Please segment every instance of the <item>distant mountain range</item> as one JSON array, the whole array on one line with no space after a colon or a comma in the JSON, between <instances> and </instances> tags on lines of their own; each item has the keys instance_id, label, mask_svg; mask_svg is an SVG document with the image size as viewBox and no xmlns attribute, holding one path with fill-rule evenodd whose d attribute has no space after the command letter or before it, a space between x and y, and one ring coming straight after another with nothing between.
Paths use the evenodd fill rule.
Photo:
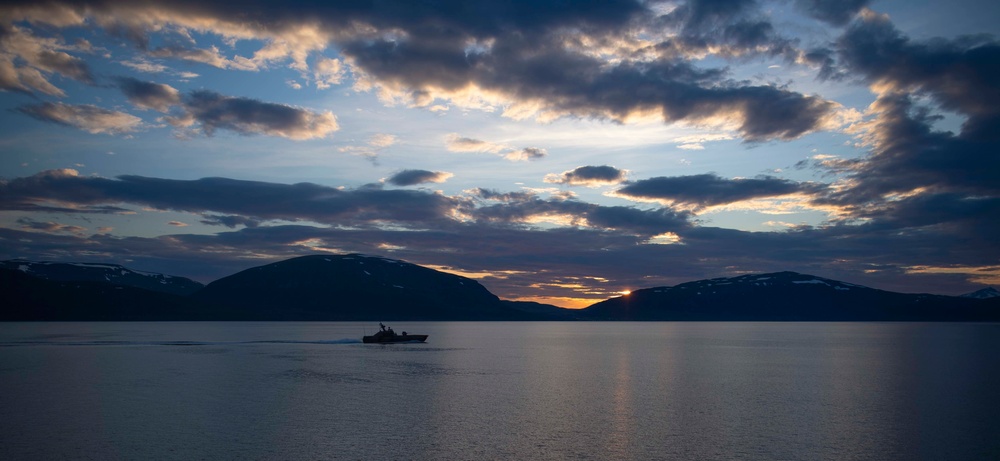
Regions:
<instances>
[{"instance_id":1,"label":"distant mountain range","mask_svg":"<svg viewBox=\"0 0 1000 461\"><path fill-rule=\"evenodd\" d=\"M991 288L960 296L894 293L793 272L753 275L697 281L674 286L643 289L578 310L564 309L544 304L501 300L474 280L393 259L355 254L303 256L246 270L205 285L185 278L131 270L117 265L78 263L55 263L18 260L0 262L0 286L5 298L0 320L330 320L635 320L824 321L1000 321L1000 292Z\"/></svg>"},{"instance_id":2,"label":"distant mountain range","mask_svg":"<svg viewBox=\"0 0 1000 461\"><path fill-rule=\"evenodd\" d=\"M794 272L780 272L696 281L670 287L660 287L633 291L629 295L602 301L583 310L581 318L596 320L718 320L741 321L1000 321L1000 298L993 297L975 298L971 294L961 297L924 294L908 294L885 291Z\"/></svg>"},{"instance_id":3,"label":"distant mountain range","mask_svg":"<svg viewBox=\"0 0 1000 461\"><path fill-rule=\"evenodd\" d=\"M90 282L107 283L114 286L118 286L139 288L151 291L181 295L190 295L204 288L203 284L186 278L132 270L119 265L106 264L78 263L36 262L23 260L0 261L0 269L16 270L45 280L67 282Z\"/></svg>"}]
</instances>

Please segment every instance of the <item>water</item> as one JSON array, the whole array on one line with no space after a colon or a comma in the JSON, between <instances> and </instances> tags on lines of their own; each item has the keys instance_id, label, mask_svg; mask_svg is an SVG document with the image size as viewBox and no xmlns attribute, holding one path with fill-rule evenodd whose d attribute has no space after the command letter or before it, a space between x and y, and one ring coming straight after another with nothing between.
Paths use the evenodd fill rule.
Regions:
<instances>
[{"instance_id":1,"label":"water","mask_svg":"<svg viewBox=\"0 0 1000 461\"><path fill-rule=\"evenodd\" d=\"M1000 324L843 323L412 323L392 325L395 329L430 334L427 344L361 345L359 336L375 332L371 325L356 323L180 323L0 323L0 459L454 459L693 459L712 460L853 459L948 460L1000 459Z\"/></svg>"}]
</instances>

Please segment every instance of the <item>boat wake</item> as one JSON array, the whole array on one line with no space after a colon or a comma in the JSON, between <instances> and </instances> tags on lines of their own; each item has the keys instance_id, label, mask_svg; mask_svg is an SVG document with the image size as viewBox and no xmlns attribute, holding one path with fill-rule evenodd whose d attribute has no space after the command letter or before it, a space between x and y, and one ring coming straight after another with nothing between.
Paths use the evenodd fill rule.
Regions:
<instances>
[{"instance_id":1,"label":"boat wake","mask_svg":"<svg viewBox=\"0 0 1000 461\"><path fill-rule=\"evenodd\" d=\"M39 346L115 346L123 347L138 346L222 346L268 344L334 345L341 344L359 344L363 342L359 339L351 338L328 340L261 340L239 341L192 341L180 340L146 341L106 340L84 340L76 341L36 340L6 341L0 342L0 347Z\"/></svg>"}]
</instances>

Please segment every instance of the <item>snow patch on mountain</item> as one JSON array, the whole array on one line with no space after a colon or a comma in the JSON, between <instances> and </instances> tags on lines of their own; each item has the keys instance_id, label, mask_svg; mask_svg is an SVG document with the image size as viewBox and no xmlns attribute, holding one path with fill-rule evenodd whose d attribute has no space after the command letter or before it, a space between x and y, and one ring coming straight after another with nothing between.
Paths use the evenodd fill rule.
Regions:
<instances>
[{"instance_id":1,"label":"snow patch on mountain","mask_svg":"<svg viewBox=\"0 0 1000 461\"><path fill-rule=\"evenodd\" d=\"M792 283L797 284L820 284L828 286L830 286L830 284L821 280L813 279L812 280L796 281L792 281Z\"/></svg>"},{"instance_id":2,"label":"snow patch on mountain","mask_svg":"<svg viewBox=\"0 0 1000 461\"><path fill-rule=\"evenodd\" d=\"M974 292L961 295L961 297L977 299L988 299L998 297L1000 297L1000 291L992 287L986 287L988 288L981 289Z\"/></svg>"}]
</instances>

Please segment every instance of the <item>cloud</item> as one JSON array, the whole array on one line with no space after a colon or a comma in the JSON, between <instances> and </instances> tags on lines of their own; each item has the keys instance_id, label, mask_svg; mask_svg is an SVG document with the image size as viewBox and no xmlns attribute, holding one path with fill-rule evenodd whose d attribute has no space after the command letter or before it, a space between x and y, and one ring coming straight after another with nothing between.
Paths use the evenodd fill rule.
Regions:
<instances>
[{"instance_id":1,"label":"cloud","mask_svg":"<svg viewBox=\"0 0 1000 461\"><path fill-rule=\"evenodd\" d=\"M346 74L346 70L341 61L336 59L321 57L315 61L313 68L313 75L315 79L315 84L318 89L327 89L335 85L339 85Z\"/></svg>"},{"instance_id":2,"label":"cloud","mask_svg":"<svg viewBox=\"0 0 1000 461\"><path fill-rule=\"evenodd\" d=\"M383 133L379 133L371 136L368 143L371 146L377 148L383 148L391 146L396 144L397 140L396 136L388 134Z\"/></svg>"},{"instance_id":3,"label":"cloud","mask_svg":"<svg viewBox=\"0 0 1000 461\"><path fill-rule=\"evenodd\" d=\"M939 39L923 42L913 41L896 29L887 17L869 12L852 24L837 41L836 48L841 64L851 72L863 75L878 93L920 93L928 95L945 109L955 111L968 117L963 127L963 136L991 138L998 136L996 128L1000 120L1000 89L995 83L1000 80L1000 43L987 36L966 36L951 40Z\"/></svg>"},{"instance_id":4,"label":"cloud","mask_svg":"<svg viewBox=\"0 0 1000 461\"><path fill-rule=\"evenodd\" d=\"M195 72L174 70L163 64L151 61L143 56L137 56L118 62L124 66L139 72L148 73L168 73L174 75L184 80L200 77L200 75Z\"/></svg>"},{"instance_id":5,"label":"cloud","mask_svg":"<svg viewBox=\"0 0 1000 461\"><path fill-rule=\"evenodd\" d=\"M87 131L94 134L126 134L136 131L142 127L142 119L126 113L109 110L90 105L73 105L46 102L41 104L20 106L16 110L39 120L73 127Z\"/></svg>"},{"instance_id":6,"label":"cloud","mask_svg":"<svg viewBox=\"0 0 1000 461\"><path fill-rule=\"evenodd\" d=\"M863 125L862 140L872 151L861 159L819 161L816 168L843 176L842 180L831 187L828 193L814 199L814 203L841 207L841 221L861 223L868 230L894 229L898 232L928 232L934 228L970 245L974 242L984 249L994 247L993 236L1000 233L996 207L1000 198L1000 187L996 180L996 172L1000 170L1000 159L994 153L1000 151L1000 140L933 130L932 123L937 119L925 109L915 105L910 97L896 94L882 95L873 105L870 111L873 119Z\"/></svg>"},{"instance_id":7,"label":"cloud","mask_svg":"<svg viewBox=\"0 0 1000 461\"><path fill-rule=\"evenodd\" d=\"M16 221L23 229L49 233L64 233L81 235L88 230L80 226L63 224L50 221L37 221L27 218L21 218Z\"/></svg>"},{"instance_id":8,"label":"cloud","mask_svg":"<svg viewBox=\"0 0 1000 461\"><path fill-rule=\"evenodd\" d=\"M549 183L562 184L577 186L588 186L593 187L620 183L625 180L627 171L610 166L604 165L602 166L582 166L572 170L566 171L558 175L552 174L546 176L544 181Z\"/></svg>"},{"instance_id":9,"label":"cloud","mask_svg":"<svg viewBox=\"0 0 1000 461\"><path fill-rule=\"evenodd\" d=\"M497 154L511 148L503 144L491 143L477 139L459 136L456 132L446 136L446 146L449 151L456 152L466 152L489 153Z\"/></svg>"},{"instance_id":10,"label":"cloud","mask_svg":"<svg viewBox=\"0 0 1000 461\"><path fill-rule=\"evenodd\" d=\"M871 0L796 0L797 6L811 16L815 18L838 26L842 26L846 24L871 2Z\"/></svg>"},{"instance_id":11,"label":"cloud","mask_svg":"<svg viewBox=\"0 0 1000 461\"><path fill-rule=\"evenodd\" d=\"M234 228L242 225L249 228L253 228L258 227L262 222L258 219L235 215L221 215L205 214L200 222L203 224L216 226L218 225L225 226L229 228Z\"/></svg>"},{"instance_id":12,"label":"cloud","mask_svg":"<svg viewBox=\"0 0 1000 461\"><path fill-rule=\"evenodd\" d=\"M517 148L511 146L503 143L495 143L461 136L456 133L452 133L445 137L446 148L452 152L490 153L499 155L510 161L528 161L537 160L545 157L548 152L544 149L535 147Z\"/></svg>"},{"instance_id":13,"label":"cloud","mask_svg":"<svg viewBox=\"0 0 1000 461\"><path fill-rule=\"evenodd\" d=\"M769 176L763 176L751 179L742 178L726 179L713 174L701 174L688 176L658 177L632 182L616 191L616 195L638 199L660 201L668 203L693 205L699 207L715 206L753 199L804 193L816 193L825 187L815 183L801 183Z\"/></svg>"},{"instance_id":14,"label":"cloud","mask_svg":"<svg viewBox=\"0 0 1000 461\"><path fill-rule=\"evenodd\" d=\"M387 65L403 59L408 50L404 45L385 43L384 49L367 49L373 56L364 56L356 65L373 73L384 85L422 91L432 95L425 100L449 96L433 88L454 87L458 84L447 81L471 73L461 88L480 85L479 78L488 81L492 86L481 88L483 92L507 95L500 100L511 101L505 114L518 118L536 116L544 120L567 116L589 117L624 122L636 117L653 116L668 122L686 121L706 125L724 125L740 132L747 140L792 139L815 130L839 125L835 119L839 106L835 103L773 86L746 84L729 80L721 70L701 70L683 61L623 62L611 65L594 58L557 49L531 47L526 43L518 43L514 49L497 50L473 68L462 67L425 73L413 71L404 63ZM504 69L499 75L477 75L486 70ZM376 69L366 68L375 65L374 61L385 64ZM364 51L348 49L348 53Z\"/></svg>"},{"instance_id":15,"label":"cloud","mask_svg":"<svg viewBox=\"0 0 1000 461\"><path fill-rule=\"evenodd\" d=\"M679 143L677 147L680 149L689 150L704 150L704 143L711 141L720 141L733 139L733 135L726 133L704 133L679 137L674 139L675 142Z\"/></svg>"},{"instance_id":16,"label":"cloud","mask_svg":"<svg viewBox=\"0 0 1000 461\"><path fill-rule=\"evenodd\" d=\"M365 145L359 146L344 146L337 149L341 152L363 157L369 160L374 164L377 164L379 154L385 149L396 144L397 140L396 136L383 133L378 133L371 136Z\"/></svg>"},{"instance_id":17,"label":"cloud","mask_svg":"<svg viewBox=\"0 0 1000 461\"><path fill-rule=\"evenodd\" d=\"M121 77L117 79L119 83L119 87L131 103L141 108L155 110L161 112L168 112L172 106L178 105L182 102L178 90L168 85L142 81L136 79L125 77Z\"/></svg>"},{"instance_id":18,"label":"cloud","mask_svg":"<svg viewBox=\"0 0 1000 461\"><path fill-rule=\"evenodd\" d=\"M138 107L174 114L165 118L169 123L178 128L197 129L207 135L211 135L220 128L247 135L260 134L302 140L327 137L339 128L336 118L331 112L315 112L287 105L264 102L254 99L227 96L205 90L195 91L183 96L174 88L165 84L143 81L128 77L117 77L118 86L131 103ZM372 142L390 145L396 140L385 134Z\"/></svg>"},{"instance_id":19,"label":"cloud","mask_svg":"<svg viewBox=\"0 0 1000 461\"><path fill-rule=\"evenodd\" d=\"M127 77L118 77L117 82L119 87L133 105L166 113L179 106L176 114L166 117L167 122L178 128L196 129L207 135L213 135L216 130L223 129L247 135L260 134L298 140L325 138L340 128L332 112L316 112L288 105L264 102L255 99L226 96L214 92L202 90L189 93L182 97L177 90L168 85L143 81ZM70 105L59 103L45 103L21 106L16 110L37 119L74 127L94 133L120 134L134 132L142 127L142 120L132 115L91 105ZM381 137L373 142L391 146L394 139Z\"/></svg>"},{"instance_id":20,"label":"cloud","mask_svg":"<svg viewBox=\"0 0 1000 461\"><path fill-rule=\"evenodd\" d=\"M121 64L138 72L151 73L160 73L165 72L169 69L166 65L150 61L140 56L119 62Z\"/></svg>"},{"instance_id":21,"label":"cloud","mask_svg":"<svg viewBox=\"0 0 1000 461\"><path fill-rule=\"evenodd\" d=\"M207 178L196 180L175 180L135 176L122 176L115 179L77 176L73 170L56 170L11 180L0 185L0 209L30 210L53 201L81 206L128 203L160 210L169 210L205 214L239 215L256 220L305 220L336 225L369 225L383 221L405 223L449 222L453 213L462 205L462 200L428 192L371 188L344 190L307 183L289 185L218 178ZM226 218L209 218L227 226Z\"/></svg>"},{"instance_id":22,"label":"cloud","mask_svg":"<svg viewBox=\"0 0 1000 461\"><path fill-rule=\"evenodd\" d=\"M205 64L222 69L227 69L249 71L255 71L259 68L258 63L243 57L237 56L231 59L222 56L218 48L214 46L206 49L191 48L174 46L168 46L147 51L150 56L158 58L176 58Z\"/></svg>"},{"instance_id":23,"label":"cloud","mask_svg":"<svg viewBox=\"0 0 1000 461\"><path fill-rule=\"evenodd\" d=\"M773 56L794 54L795 41L781 37L770 22L764 19L758 2L751 0L690 0L678 5L668 13L657 18L655 23L676 32L656 45L655 49L661 57L699 59L709 54L732 58L759 55Z\"/></svg>"},{"instance_id":24,"label":"cloud","mask_svg":"<svg viewBox=\"0 0 1000 461\"><path fill-rule=\"evenodd\" d=\"M568 226L580 226L601 229L612 229L638 235L651 236L687 227L689 214L685 212L678 212L668 208L662 208L654 210L643 210L631 207L597 205L574 200L567 200L560 197L544 200L532 193L501 193L485 189L477 189L472 192L479 198L499 203L479 207L471 211L472 216L479 222L510 224L525 224L537 222L548 222Z\"/></svg>"},{"instance_id":25,"label":"cloud","mask_svg":"<svg viewBox=\"0 0 1000 461\"><path fill-rule=\"evenodd\" d=\"M79 176L74 170L51 170L27 177L13 179L0 184L0 209L39 210L54 202L76 207L129 204L156 209L202 214L209 223L229 226L246 223L235 217L240 216L259 222L264 220L309 221L333 225L371 226L380 223L393 223L400 226L423 226L432 222L444 229L459 224L456 216L465 216L476 221L513 224L525 224L550 218L568 225L598 228L613 228L629 232L653 235L686 227L689 214L668 209L644 210L628 207L608 207L560 198L543 200L533 193L517 193L501 194L481 189L472 192L474 196L497 203L476 206L470 199L417 190L385 190L375 185L348 190L303 183L290 185L218 178L207 178L196 180L174 180L135 176L122 176L115 179ZM404 173L402 179L414 180Z\"/></svg>"},{"instance_id":26,"label":"cloud","mask_svg":"<svg viewBox=\"0 0 1000 461\"><path fill-rule=\"evenodd\" d=\"M863 9L830 50L823 50L824 68L820 75L860 75L878 96L861 120L849 129L869 151L864 157L850 159L824 158L814 159L812 167L839 178L824 194L814 197L814 205L839 207L838 223L848 223L870 232L921 233L946 236L984 249L995 247L988 236L1000 233L1000 223L994 218L1000 193L995 173L1000 170L1000 158L994 154L1000 150L1000 93L994 83L1000 79L1000 44L986 36L968 36L952 39L912 40L896 29L886 16ZM943 118L934 111L941 108L966 117L959 133L936 129L935 124ZM941 241L930 245L946 245Z\"/></svg>"},{"instance_id":27,"label":"cloud","mask_svg":"<svg viewBox=\"0 0 1000 461\"><path fill-rule=\"evenodd\" d=\"M975 129L958 134L934 130L932 125L938 118L925 109L914 104L911 97L903 95L881 96L870 108L873 119L862 126L862 141L871 148L871 154L852 166L851 177L856 184L844 194L855 194L863 200L874 195L909 192L922 188L959 191L972 195L999 195L1000 189L995 173L1000 170L1000 159L994 154L1000 147L1000 138L983 139Z\"/></svg>"},{"instance_id":28,"label":"cloud","mask_svg":"<svg viewBox=\"0 0 1000 461\"><path fill-rule=\"evenodd\" d=\"M185 128L195 126L207 135L212 135L217 129L224 129L247 135L260 134L289 138L295 140L305 140L326 137L339 129L336 117L330 112L314 112L304 109L281 104L263 102L255 99L226 96L211 91L199 90L187 94L182 100L184 112L183 116L167 118L174 127Z\"/></svg>"},{"instance_id":29,"label":"cloud","mask_svg":"<svg viewBox=\"0 0 1000 461\"><path fill-rule=\"evenodd\" d=\"M505 153L504 158L511 161L529 161L541 159L548 155L545 149L533 147L526 147L528 148L517 149Z\"/></svg>"},{"instance_id":30,"label":"cloud","mask_svg":"<svg viewBox=\"0 0 1000 461\"><path fill-rule=\"evenodd\" d=\"M187 181L130 176L116 178L82 177L68 169L0 181L0 209L29 211L57 204L78 208L128 204L149 208L201 214L205 223L245 229L214 234L179 234L151 237L81 236L65 232L45 233L0 228L0 255L30 254L67 260L92 260L98 253L102 259L145 264L208 281L266 262L317 252L316 247L379 254L391 245L395 256L418 263L452 267L477 272L503 273L505 278L487 277L482 280L493 292L505 297L522 296L536 284L547 285L534 291L549 296L583 297L577 288L558 288L560 281L577 280L595 300L603 298L600 285L633 287L670 285L695 279L754 272L793 270L889 289L912 290L914 280L905 267L979 267L995 265L998 206L996 199L971 199L965 196L909 196L878 219L861 225L798 226L782 232L745 232L691 224L691 214L667 208L612 207L565 199L545 199L527 192L470 191L470 198L450 197L425 191L385 190L375 187L344 190L312 184L282 184L215 178ZM970 285L963 274L938 275L924 274L919 279L923 290L962 290ZM262 225L267 221L309 221L310 225ZM976 233L968 233L974 223L986 225ZM954 220L956 214L967 217L967 221Z\"/></svg>"},{"instance_id":31,"label":"cloud","mask_svg":"<svg viewBox=\"0 0 1000 461\"><path fill-rule=\"evenodd\" d=\"M386 180L390 184L398 186L408 186L426 183L442 183L454 175L452 173L442 172L436 172L425 170L416 170L408 169L396 173Z\"/></svg>"},{"instance_id":32,"label":"cloud","mask_svg":"<svg viewBox=\"0 0 1000 461\"><path fill-rule=\"evenodd\" d=\"M693 64L707 52L729 59L754 55L797 56L796 43L780 36L755 1L690 1L665 14L642 2L620 1L575 4L569 9L560 1L466 5L430 9L394 1L371 4L331 4L318 9L312 4L250 2L243 5L240 16L233 16L229 3L207 0L195 6L184 3L139 4L109 1L99 8L59 1L45 6L23 5L6 9L8 17L65 27L90 22L129 37L146 56L189 60L227 69L255 70L284 61L321 87L339 83L348 70L355 79L355 90L376 90L382 99L407 102L422 107L457 106L490 110L502 107L504 116L516 118L534 117L543 121L561 117L587 117L621 122L652 117L665 121L729 126L750 141L796 138L813 131L837 126L838 104L773 85L755 85L732 79L725 68L698 68ZM219 36L226 42L260 43L253 55L225 57L217 48L173 45L148 48L148 31L172 31L188 41L196 41L191 31ZM308 60L333 47L341 59L322 58ZM540 150L511 154L513 159L529 159ZM829 10L824 1L809 10Z\"/></svg>"},{"instance_id":33,"label":"cloud","mask_svg":"<svg viewBox=\"0 0 1000 461\"><path fill-rule=\"evenodd\" d=\"M75 50L76 46L68 45L55 38L45 38L36 36L29 30L0 21L0 90L10 90L30 93L36 91L49 95L62 97L66 94L50 82L47 75L58 74L92 85L95 81L87 63L80 59L65 52L67 50Z\"/></svg>"}]
</instances>

